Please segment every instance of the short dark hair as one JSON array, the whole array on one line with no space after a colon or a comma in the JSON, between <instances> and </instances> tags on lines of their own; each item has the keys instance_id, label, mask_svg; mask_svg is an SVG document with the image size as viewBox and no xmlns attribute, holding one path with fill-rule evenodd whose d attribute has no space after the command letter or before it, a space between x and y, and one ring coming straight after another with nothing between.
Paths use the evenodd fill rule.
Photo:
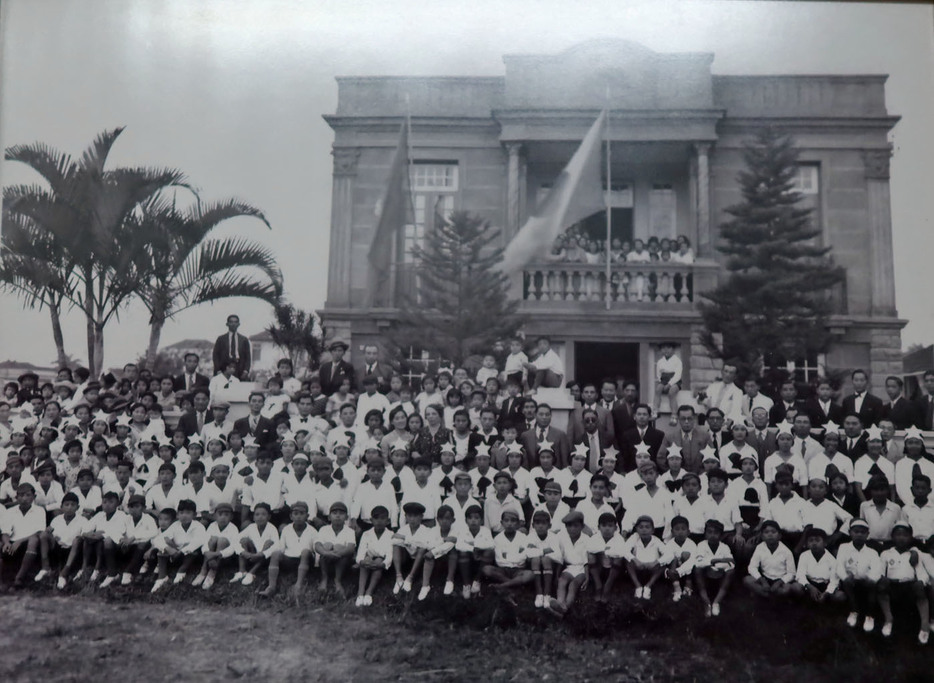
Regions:
<instances>
[{"instance_id":1,"label":"short dark hair","mask_svg":"<svg viewBox=\"0 0 934 683\"><path fill-rule=\"evenodd\" d=\"M886 376L885 382L894 381L900 389L904 387L904 381L900 377L892 375Z\"/></svg>"},{"instance_id":2,"label":"short dark hair","mask_svg":"<svg viewBox=\"0 0 934 683\"><path fill-rule=\"evenodd\" d=\"M856 374L861 374L868 379L868 373L864 370L860 368L853 370L851 374L851 379L855 378Z\"/></svg>"}]
</instances>

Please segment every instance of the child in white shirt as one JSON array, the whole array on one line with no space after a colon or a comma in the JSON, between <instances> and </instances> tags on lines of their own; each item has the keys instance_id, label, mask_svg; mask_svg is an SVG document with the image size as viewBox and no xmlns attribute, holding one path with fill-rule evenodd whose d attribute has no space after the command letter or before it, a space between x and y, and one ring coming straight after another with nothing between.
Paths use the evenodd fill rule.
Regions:
<instances>
[{"instance_id":1,"label":"child in white shirt","mask_svg":"<svg viewBox=\"0 0 934 683\"><path fill-rule=\"evenodd\" d=\"M724 525L719 520L708 520L705 525L705 540L698 545L696 554L694 576L697 585L698 593L705 605L705 616L710 617L719 616L721 603L725 598L734 577L735 563L732 553L728 545L720 541L724 530ZM712 582L719 583L718 591L713 600L709 598L708 587Z\"/></svg>"},{"instance_id":2,"label":"child in white shirt","mask_svg":"<svg viewBox=\"0 0 934 683\"><path fill-rule=\"evenodd\" d=\"M671 580L673 585L672 600L676 602L681 601L682 595L688 596L692 595L691 578L694 567L697 544L689 537L690 523L685 517L676 514L671 520L671 538L665 545L665 551L670 560L665 570L666 577Z\"/></svg>"},{"instance_id":3,"label":"child in white shirt","mask_svg":"<svg viewBox=\"0 0 934 683\"><path fill-rule=\"evenodd\" d=\"M625 547L627 565L627 571L635 587L635 598L649 600L651 596L651 588L663 574L664 566L671 561L661 540L654 535L655 525L653 518L644 514L636 520L634 533L627 539Z\"/></svg>"},{"instance_id":4,"label":"child in white shirt","mask_svg":"<svg viewBox=\"0 0 934 683\"><path fill-rule=\"evenodd\" d=\"M892 531L893 547L882 552L880 557L883 568L882 577L878 585L878 599L885 620L881 632L884 637L888 637L892 634L893 620L891 596L911 598L915 601L920 617L921 630L918 635L919 644L927 644L929 637L929 605L923 584L919 577L923 571L923 566L919 572L920 553L911 547L913 533L910 525L905 522L897 522Z\"/></svg>"},{"instance_id":5,"label":"child in white shirt","mask_svg":"<svg viewBox=\"0 0 934 683\"><path fill-rule=\"evenodd\" d=\"M853 541L840 545L837 555L837 569L841 588L846 596L850 607L847 623L852 629L858 625L860 611L866 614L863 629L866 633L874 631L874 620L869 612L875 607L877 600L877 585L882 576L882 565L878 552L867 544L869 533L869 524L863 519L853 519L849 525L849 535ZM863 598L862 610L859 598Z\"/></svg>"},{"instance_id":6,"label":"child in white shirt","mask_svg":"<svg viewBox=\"0 0 934 683\"><path fill-rule=\"evenodd\" d=\"M601 513L597 519L596 530L591 537L591 543L588 549L590 575L594 583L597 602L607 602L614 584L621 572L627 555L626 542L620 533L615 513L611 510ZM604 572L607 576L604 582Z\"/></svg>"},{"instance_id":7,"label":"child in white shirt","mask_svg":"<svg viewBox=\"0 0 934 683\"><path fill-rule=\"evenodd\" d=\"M393 561L394 550L393 539L394 534L388 529L389 523L389 510L380 504L372 509L371 514L372 528L364 532L361 536L356 555L356 561L359 567L358 595L356 599L355 606L359 607L372 605L373 594L381 579L384 571L389 569Z\"/></svg>"},{"instance_id":8,"label":"child in white shirt","mask_svg":"<svg viewBox=\"0 0 934 683\"><path fill-rule=\"evenodd\" d=\"M318 556L322 577L318 586L319 591L323 593L328 590L329 575L333 574L335 590L342 599L346 597L343 581L343 576L352 563L356 549L356 539L353 529L346 523L348 514L346 505L340 501L332 503L329 512L329 524L319 528L318 538L314 545L314 549Z\"/></svg>"},{"instance_id":9,"label":"child in white shirt","mask_svg":"<svg viewBox=\"0 0 934 683\"><path fill-rule=\"evenodd\" d=\"M781 542L781 531L778 523L773 520L766 520L761 524L760 531L762 542L757 545L751 557L747 575L743 581L744 585L757 596L764 598L783 597L790 593L795 576L795 561L791 550Z\"/></svg>"},{"instance_id":10,"label":"child in white shirt","mask_svg":"<svg viewBox=\"0 0 934 683\"><path fill-rule=\"evenodd\" d=\"M828 600L841 603L845 598L844 592L838 589L839 576L835 558L826 550L825 543L827 536L826 532L818 527L811 527L804 533L808 549L801 554L798 561L795 583L792 588L793 593L799 597L806 595L815 602L822 603Z\"/></svg>"},{"instance_id":11,"label":"child in white shirt","mask_svg":"<svg viewBox=\"0 0 934 683\"><path fill-rule=\"evenodd\" d=\"M178 503L178 520L161 535L165 548L157 555L158 577L152 589L153 594L157 592L168 582L168 569L170 563L180 562L180 566L174 580L174 584L180 584L199 557L206 538L206 531L202 524L194 519L197 513L196 505L193 501L185 499Z\"/></svg>"},{"instance_id":12,"label":"child in white shirt","mask_svg":"<svg viewBox=\"0 0 934 683\"><path fill-rule=\"evenodd\" d=\"M270 521L272 513L271 506L265 502L257 502L253 508L253 523L246 527L240 534L240 547L238 553L238 570L229 583L241 583L246 586L252 585L258 572L271 558L279 543L279 534L275 527Z\"/></svg>"},{"instance_id":13,"label":"child in white shirt","mask_svg":"<svg viewBox=\"0 0 934 683\"><path fill-rule=\"evenodd\" d=\"M233 557L240 548L239 531L232 521L234 514L234 509L232 505L226 502L221 502L216 507L214 513L215 521L211 523L206 532L206 541L202 549L204 559L200 573L193 581L192 586L201 586L203 590L210 590L214 584L217 572L223 561Z\"/></svg>"},{"instance_id":14,"label":"child in white shirt","mask_svg":"<svg viewBox=\"0 0 934 683\"><path fill-rule=\"evenodd\" d=\"M303 499L291 504L290 512L291 524L284 526L280 535L278 546L270 558L267 589L258 594L264 597L272 597L276 593L281 566L287 568L298 565L296 582L292 589L292 595L297 599L302 595L307 574L314 563L314 552L313 547L316 536L315 528L308 524L310 506Z\"/></svg>"}]
</instances>

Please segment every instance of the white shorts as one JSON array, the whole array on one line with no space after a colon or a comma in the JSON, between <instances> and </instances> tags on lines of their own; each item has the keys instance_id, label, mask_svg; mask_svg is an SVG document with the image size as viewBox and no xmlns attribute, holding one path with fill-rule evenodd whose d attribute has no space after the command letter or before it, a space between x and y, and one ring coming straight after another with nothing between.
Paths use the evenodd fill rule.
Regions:
<instances>
[{"instance_id":1,"label":"white shorts","mask_svg":"<svg viewBox=\"0 0 934 683\"><path fill-rule=\"evenodd\" d=\"M585 565L569 565L564 568L563 573L567 573L573 578L577 578L584 575L586 570Z\"/></svg>"}]
</instances>

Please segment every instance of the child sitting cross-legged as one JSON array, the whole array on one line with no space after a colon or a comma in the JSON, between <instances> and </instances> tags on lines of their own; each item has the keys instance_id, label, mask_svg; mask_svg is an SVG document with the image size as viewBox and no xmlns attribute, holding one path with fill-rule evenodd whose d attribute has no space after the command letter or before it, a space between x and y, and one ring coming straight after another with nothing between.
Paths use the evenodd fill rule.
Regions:
<instances>
[{"instance_id":1,"label":"child sitting cross-legged","mask_svg":"<svg viewBox=\"0 0 934 683\"><path fill-rule=\"evenodd\" d=\"M362 534L357 550L356 559L359 569L358 595L355 602L355 606L359 607L372 605L373 594L381 579L384 571L390 568L393 561L394 550L393 539L394 534L389 530L389 511L385 506L379 505L371 510L371 521L373 526ZM450 515L453 519L453 510Z\"/></svg>"},{"instance_id":2,"label":"child sitting cross-legged","mask_svg":"<svg viewBox=\"0 0 934 683\"><path fill-rule=\"evenodd\" d=\"M757 596L765 598L784 597L790 592L795 576L795 561L791 550L781 542L781 530L779 524L773 520L766 520L761 523L760 532L762 542L756 546L749 563L748 574L743 580L744 585Z\"/></svg>"},{"instance_id":3,"label":"child sitting cross-legged","mask_svg":"<svg viewBox=\"0 0 934 683\"><path fill-rule=\"evenodd\" d=\"M506 508L501 515L502 531L494 537L494 563L483 566L480 573L491 582L495 590L505 591L522 586L535 580L534 572L526 568L528 557L528 539L526 534L520 530L521 518L516 510ZM507 600L515 604L507 592Z\"/></svg>"}]
</instances>

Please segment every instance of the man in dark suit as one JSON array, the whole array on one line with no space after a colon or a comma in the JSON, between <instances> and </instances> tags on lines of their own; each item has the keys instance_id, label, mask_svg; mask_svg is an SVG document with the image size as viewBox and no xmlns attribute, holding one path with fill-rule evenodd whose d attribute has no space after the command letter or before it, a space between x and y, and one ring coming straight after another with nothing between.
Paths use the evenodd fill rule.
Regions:
<instances>
[{"instance_id":1,"label":"man in dark suit","mask_svg":"<svg viewBox=\"0 0 934 683\"><path fill-rule=\"evenodd\" d=\"M593 407L584 407L582 411L582 426L580 432L573 437L569 434L572 452L577 445L582 445L587 449L588 455L586 468L592 473L596 472L599 468L605 449L611 446L614 442L613 438L601 428L599 416L597 409Z\"/></svg>"},{"instance_id":2,"label":"man in dark suit","mask_svg":"<svg viewBox=\"0 0 934 683\"><path fill-rule=\"evenodd\" d=\"M720 456L720 449L732 441L732 430L728 430L724 429L725 419L725 414L720 408L710 408L706 414L706 424L709 434L709 441L708 445L713 448L717 455Z\"/></svg>"},{"instance_id":3,"label":"man in dark suit","mask_svg":"<svg viewBox=\"0 0 934 683\"><path fill-rule=\"evenodd\" d=\"M649 425L652 413L650 406L646 404L637 404L634 414L635 426L617 437L620 457L617 463L617 472L631 472L635 467L635 458L636 446L643 444L647 445L652 458L655 462L665 437L665 433Z\"/></svg>"},{"instance_id":4,"label":"man in dark suit","mask_svg":"<svg viewBox=\"0 0 934 683\"><path fill-rule=\"evenodd\" d=\"M602 379L600 387L600 397L596 404L611 413L619 404L620 400L617 396L617 390L615 381L609 378Z\"/></svg>"},{"instance_id":5,"label":"man in dark suit","mask_svg":"<svg viewBox=\"0 0 934 683\"><path fill-rule=\"evenodd\" d=\"M610 411L597 404L597 389L594 383L585 383L582 388L582 404L573 409L568 418L568 438L572 444L577 443L582 436L585 428L583 417L583 412L587 409L595 411L598 417L598 429L609 443L614 443L614 429Z\"/></svg>"},{"instance_id":6,"label":"man in dark suit","mask_svg":"<svg viewBox=\"0 0 934 683\"><path fill-rule=\"evenodd\" d=\"M193 405L193 409L183 414L179 419L177 428L183 430L186 436L200 435L204 426L212 421L213 417L207 408L209 401L209 393L206 387L197 387L194 391L192 399Z\"/></svg>"},{"instance_id":7,"label":"man in dark suit","mask_svg":"<svg viewBox=\"0 0 934 683\"><path fill-rule=\"evenodd\" d=\"M756 407L751 414L751 419L753 426L748 430L747 441L757 452L759 464L760 476L764 476L764 463L766 458L777 450L777 431L768 429L769 415L767 410L763 407Z\"/></svg>"},{"instance_id":8,"label":"man in dark suit","mask_svg":"<svg viewBox=\"0 0 934 683\"><path fill-rule=\"evenodd\" d=\"M863 370L857 369L851 375L854 393L843 399L842 406L845 414L854 413L858 414L864 428L875 425L882 416L884 405L882 400L869 392L869 382L867 373Z\"/></svg>"},{"instance_id":9,"label":"man in dark suit","mask_svg":"<svg viewBox=\"0 0 934 683\"><path fill-rule=\"evenodd\" d=\"M374 344L369 344L364 347L364 356L363 363L356 367L357 381L357 385L362 387L363 378L369 376L374 376L377 380L377 391L383 394L388 393L390 386L390 380L394 373L391 367L383 363L379 359L379 347Z\"/></svg>"},{"instance_id":10,"label":"man in dark suit","mask_svg":"<svg viewBox=\"0 0 934 683\"><path fill-rule=\"evenodd\" d=\"M525 449L526 457L525 467L529 469L538 466L538 445L543 441L548 441L552 443L555 457L555 466L559 468L566 468L570 461L570 446L566 433L558 428L551 426L552 414L550 406L546 404L537 405L535 416L535 422L532 428L521 434L518 440Z\"/></svg>"},{"instance_id":11,"label":"man in dark suit","mask_svg":"<svg viewBox=\"0 0 934 683\"><path fill-rule=\"evenodd\" d=\"M851 412L844 418L843 425L844 434L841 437L838 450L855 462L856 460L867 452L867 436L864 432L864 427L858 414Z\"/></svg>"},{"instance_id":12,"label":"man in dark suit","mask_svg":"<svg viewBox=\"0 0 934 683\"><path fill-rule=\"evenodd\" d=\"M247 337L237 333L240 323L239 317L235 315L229 315L226 322L228 330L226 334L219 336L215 342L212 356L215 375L222 372L228 361L232 360L237 363L236 377L242 380L246 379L251 368L252 354L251 345Z\"/></svg>"},{"instance_id":13,"label":"man in dark suit","mask_svg":"<svg viewBox=\"0 0 934 683\"><path fill-rule=\"evenodd\" d=\"M919 425L920 421L916 406L903 396L904 381L899 377L895 376L888 376L885 381L885 390L890 402L884 405L882 418L890 420L893 424L896 430L904 430L910 427Z\"/></svg>"},{"instance_id":14,"label":"man in dark suit","mask_svg":"<svg viewBox=\"0 0 934 683\"><path fill-rule=\"evenodd\" d=\"M804 403L797 398L797 390L794 381L788 380L781 385L779 400L775 402L769 412L769 421L771 425L775 426L787 420L793 423L794 416L804 411Z\"/></svg>"},{"instance_id":15,"label":"man in dark suit","mask_svg":"<svg viewBox=\"0 0 934 683\"><path fill-rule=\"evenodd\" d=\"M248 400L250 412L248 416L239 419L234 422L234 428L242 437L253 436L261 448L266 446L276 440L276 427L273 421L260 414L264 404L264 395L260 392L252 392Z\"/></svg>"},{"instance_id":16,"label":"man in dark suit","mask_svg":"<svg viewBox=\"0 0 934 683\"><path fill-rule=\"evenodd\" d=\"M522 411L522 406L525 399L518 391L515 396L509 395L504 399L501 405L498 418L498 428L501 432L506 424L523 422ZM507 384L507 387L517 385L513 384ZM521 429L520 433L527 430Z\"/></svg>"},{"instance_id":17,"label":"man in dark suit","mask_svg":"<svg viewBox=\"0 0 934 683\"><path fill-rule=\"evenodd\" d=\"M915 407L919 423L919 428L926 431L934 430L934 369L925 371L923 377L923 381L926 393L915 400Z\"/></svg>"},{"instance_id":18,"label":"man in dark suit","mask_svg":"<svg viewBox=\"0 0 934 683\"><path fill-rule=\"evenodd\" d=\"M611 416L613 423L614 435L620 435L635 427L634 415L637 396L637 388L634 382L627 382L624 386L623 395L616 403L615 407L611 410Z\"/></svg>"},{"instance_id":19,"label":"man in dark suit","mask_svg":"<svg viewBox=\"0 0 934 683\"><path fill-rule=\"evenodd\" d=\"M197 372L198 366L200 362L200 358L198 354L193 352L186 352L183 359L184 365L184 371L180 374L173 378L174 386L174 391L181 391L190 392L200 386L207 387L210 382L210 378Z\"/></svg>"},{"instance_id":20,"label":"man in dark suit","mask_svg":"<svg viewBox=\"0 0 934 683\"><path fill-rule=\"evenodd\" d=\"M807 400L805 404L805 411L810 419L812 426L816 428L823 427L830 420L840 427L845 417L845 413L842 407L833 402L833 389L828 379L821 379L817 388L817 396Z\"/></svg>"},{"instance_id":21,"label":"man in dark suit","mask_svg":"<svg viewBox=\"0 0 934 683\"><path fill-rule=\"evenodd\" d=\"M334 341L329 347L331 360L322 364L319 369L319 376L322 393L329 397L337 391L345 378L350 378L351 391L356 387L354 367L342 359L349 346L344 341Z\"/></svg>"},{"instance_id":22,"label":"man in dark suit","mask_svg":"<svg viewBox=\"0 0 934 683\"><path fill-rule=\"evenodd\" d=\"M684 470L697 474L701 474L703 457L700 452L709 445L710 436L706 428L697 425L695 411L692 406L681 406L677 411L677 419L679 427L671 437L666 436L657 454L656 462L660 469L667 470L667 456L669 447L675 445L681 448Z\"/></svg>"}]
</instances>

